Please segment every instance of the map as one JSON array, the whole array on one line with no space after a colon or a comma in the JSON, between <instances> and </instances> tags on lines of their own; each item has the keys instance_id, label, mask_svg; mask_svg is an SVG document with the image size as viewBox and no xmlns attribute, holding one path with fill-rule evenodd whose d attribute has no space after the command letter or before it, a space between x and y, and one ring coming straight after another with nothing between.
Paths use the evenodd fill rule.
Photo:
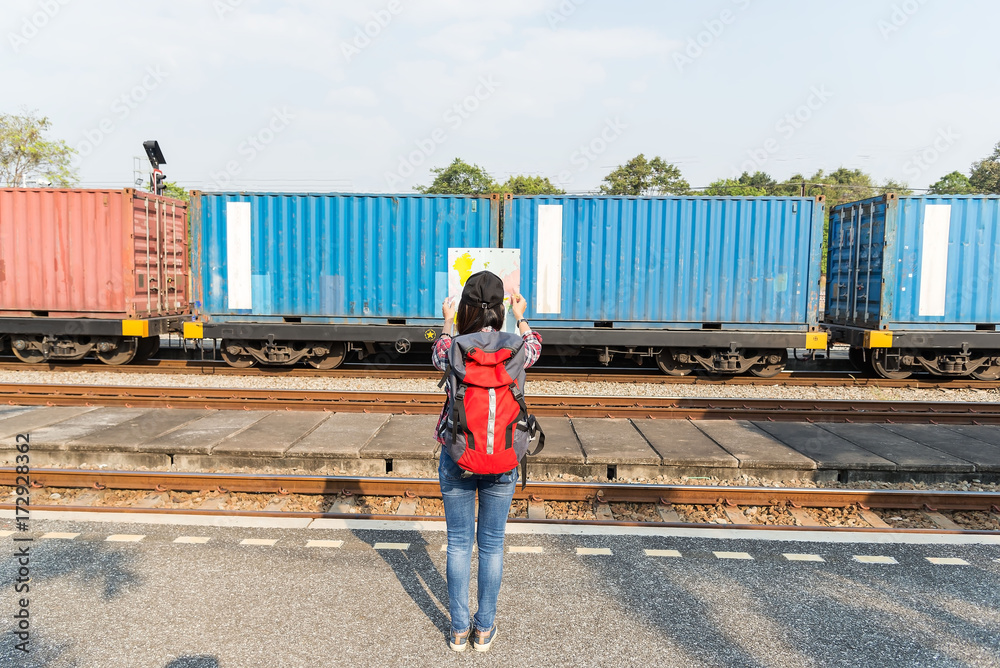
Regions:
<instances>
[{"instance_id":1,"label":"map","mask_svg":"<svg viewBox=\"0 0 1000 668\"><path fill-rule=\"evenodd\" d=\"M504 305L508 310L503 329L508 332L514 332L513 320L509 315L510 295L520 290L520 249L474 248L448 248L448 295L456 300L460 299L463 288L469 277L480 271L488 270L500 277L504 286Z\"/></svg>"}]
</instances>

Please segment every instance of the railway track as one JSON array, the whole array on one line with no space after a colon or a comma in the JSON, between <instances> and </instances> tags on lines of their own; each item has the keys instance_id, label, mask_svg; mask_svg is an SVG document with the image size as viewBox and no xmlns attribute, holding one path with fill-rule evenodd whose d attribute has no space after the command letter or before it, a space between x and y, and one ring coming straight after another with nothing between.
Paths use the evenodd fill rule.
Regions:
<instances>
[{"instance_id":1,"label":"railway track","mask_svg":"<svg viewBox=\"0 0 1000 668\"><path fill-rule=\"evenodd\" d=\"M687 508L717 509L727 521L710 523L765 529L797 530L962 533L997 534L997 529L968 529L944 513L981 513L983 526L1000 527L1000 494L987 492L733 487L681 485L553 482L530 482L515 492L515 503L527 502L527 516L513 521L566 522L566 518L549 516L558 503L583 502L592 505L595 519L574 521L586 524L686 526L705 524L684 521L678 511ZM436 480L298 475L107 471L43 469L32 471L29 486L37 495L51 494L51 490L87 490L76 499L87 504L31 504L32 510L162 513L235 516L327 517L441 520L439 515L416 514L416 499L440 499L440 489ZM352 500L363 497L396 497L399 502L393 515L360 513ZM790 524L763 524L750 521L743 511L763 507L780 509L795 521ZM282 498L294 495L321 496L323 509L318 511L280 510ZM612 504L648 505L652 522L615 520ZM887 510L920 513L929 527L902 528L886 523ZM262 510L227 509L228 497L238 494L266 495L268 505ZM858 527L832 526L810 511L846 510L856 515ZM200 493L206 507L163 507L174 493ZM111 489L137 492L133 505L106 505L100 497ZM13 469L0 468L0 484L21 495L28 490ZM14 504L2 503L0 508L11 509Z\"/></svg>"},{"instance_id":2,"label":"railway track","mask_svg":"<svg viewBox=\"0 0 1000 668\"><path fill-rule=\"evenodd\" d=\"M589 368L564 367L557 369L538 367L528 372L528 380L547 382L569 381L578 382L641 383L669 385L735 386L743 385L820 387L859 387L937 389L1000 389L999 382L957 378L952 379L928 377L897 380L867 377L860 372L839 372L795 371L785 372L773 378L760 378L752 376L717 377L695 374L684 376L668 376L655 369L624 370L612 368L606 371ZM112 366L88 360L79 362L27 365L21 362L0 362L0 371L15 371L34 370L58 373L100 372L121 373L260 377L355 378L438 380L441 373L429 366L394 368L355 364L331 370L320 370L301 367L257 367L237 370L220 361L165 359L139 364Z\"/></svg>"},{"instance_id":3,"label":"railway track","mask_svg":"<svg viewBox=\"0 0 1000 668\"><path fill-rule=\"evenodd\" d=\"M592 397L573 395L533 395L529 402L532 413L541 416L570 417L684 419L729 419L820 422L859 422L957 424L1000 424L1000 403L815 400L639 397L619 396ZM337 391L138 386L0 384L0 404L18 405L113 406L157 408L198 408L232 410L299 410L433 415L441 412L442 393Z\"/></svg>"}]
</instances>

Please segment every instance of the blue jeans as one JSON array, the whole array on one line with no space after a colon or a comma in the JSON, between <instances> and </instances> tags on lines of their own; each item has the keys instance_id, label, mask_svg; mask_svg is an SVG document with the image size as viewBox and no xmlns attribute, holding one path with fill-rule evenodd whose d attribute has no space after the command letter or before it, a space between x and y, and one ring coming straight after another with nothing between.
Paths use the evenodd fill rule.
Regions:
<instances>
[{"instance_id":1,"label":"blue jeans","mask_svg":"<svg viewBox=\"0 0 1000 668\"><path fill-rule=\"evenodd\" d=\"M501 475L473 475L463 479L462 470L442 448L439 466L439 478L446 518L447 532L447 578L452 631L463 632L470 629L469 592L472 550L474 541L478 546L478 610L473 621L477 629L487 631L493 627L502 575L505 527L517 481L517 469ZM475 510L477 490L479 494L479 511L477 532Z\"/></svg>"}]
</instances>

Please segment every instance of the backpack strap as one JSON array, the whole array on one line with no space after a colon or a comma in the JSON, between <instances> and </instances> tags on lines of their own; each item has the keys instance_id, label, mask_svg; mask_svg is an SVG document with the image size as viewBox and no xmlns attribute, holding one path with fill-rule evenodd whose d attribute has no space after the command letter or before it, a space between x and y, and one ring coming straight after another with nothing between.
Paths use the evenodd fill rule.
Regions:
<instances>
[{"instance_id":1,"label":"backpack strap","mask_svg":"<svg viewBox=\"0 0 1000 668\"><path fill-rule=\"evenodd\" d=\"M515 382L512 382L508 387L520 407L529 435L529 440L533 440L537 435L538 439L538 444L534 451L525 453L518 464L521 469L521 488L524 489L526 485L527 475L527 464L526 459L528 455L534 456L541 452L544 447L545 437L544 433L534 416L529 414L524 398L523 394Z\"/></svg>"}]
</instances>

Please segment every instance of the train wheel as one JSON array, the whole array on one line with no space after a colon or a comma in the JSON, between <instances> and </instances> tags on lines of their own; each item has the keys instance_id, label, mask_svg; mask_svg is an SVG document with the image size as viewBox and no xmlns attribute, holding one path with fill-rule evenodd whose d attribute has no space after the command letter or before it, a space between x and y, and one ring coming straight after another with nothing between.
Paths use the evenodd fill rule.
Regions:
<instances>
[{"instance_id":1,"label":"train wheel","mask_svg":"<svg viewBox=\"0 0 1000 668\"><path fill-rule=\"evenodd\" d=\"M16 347L12 346L12 352L21 361L28 364L38 364L45 361L45 357L43 352L35 348L27 348L23 350L18 350Z\"/></svg>"},{"instance_id":2,"label":"train wheel","mask_svg":"<svg viewBox=\"0 0 1000 668\"><path fill-rule=\"evenodd\" d=\"M102 362L109 365L118 366L127 364L135 358L139 347L139 344L136 337L124 337L116 348L105 352L95 350L95 356Z\"/></svg>"},{"instance_id":3,"label":"train wheel","mask_svg":"<svg viewBox=\"0 0 1000 668\"><path fill-rule=\"evenodd\" d=\"M871 367L878 376L887 379L906 379L912 375L912 371L906 370L888 370L885 365L884 360L885 352L880 352L888 349L874 349L871 354L870 359Z\"/></svg>"},{"instance_id":4,"label":"train wheel","mask_svg":"<svg viewBox=\"0 0 1000 668\"><path fill-rule=\"evenodd\" d=\"M776 349L767 353L764 357L765 361L750 368L749 371L752 375L763 378L771 378L780 374L784 369L788 360L787 350L783 349L779 350Z\"/></svg>"},{"instance_id":5,"label":"train wheel","mask_svg":"<svg viewBox=\"0 0 1000 668\"><path fill-rule=\"evenodd\" d=\"M342 342L335 342L324 346L329 348L329 352L325 355L316 357L311 357L306 360L307 364L317 369L324 370L334 369L340 366L346 358L347 350L346 344Z\"/></svg>"},{"instance_id":6,"label":"train wheel","mask_svg":"<svg viewBox=\"0 0 1000 668\"><path fill-rule=\"evenodd\" d=\"M662 372L667 375L676 376L685 376L691 373L692 368L679 366L668 349L664 349L656 356L657 364Z\"/></svg>"},{"instance_id":7,"label":"train wheel","mask_svg":"<svg viewBox=\"0 0 1000 668\"><path fill-rule=\"evenodd\" d=\"M153 336L149 337L144 337L140 339L134 361L139 362L145 362L159 351L160 345L160 341L159 336Z\"/></svg>"},{"instance_id":8,"label":"train wheel","mask_svg":"<svg viewBox=\"0 0 1000 668\"><path fill-rule=\"evenodd\" d=\"M221 355L226 363L230 366L236 368L249 368L255 366L257 362L256 358L249 354L233 353L228 350L229 347L226 341L223 341L220 350Z\"/></svg>"},{"instance_id":9,"label":"train wheel","mask_svg":"<svg viewBox=\"0 0 1000 668\"><path fill-rule=\"evenodd\" d=\"M975 371L971 373L972 377L978 380L993 381L1000 379L1000 366L995 366L985 365L980 367Z\"/></svg>"}]
</instances>

